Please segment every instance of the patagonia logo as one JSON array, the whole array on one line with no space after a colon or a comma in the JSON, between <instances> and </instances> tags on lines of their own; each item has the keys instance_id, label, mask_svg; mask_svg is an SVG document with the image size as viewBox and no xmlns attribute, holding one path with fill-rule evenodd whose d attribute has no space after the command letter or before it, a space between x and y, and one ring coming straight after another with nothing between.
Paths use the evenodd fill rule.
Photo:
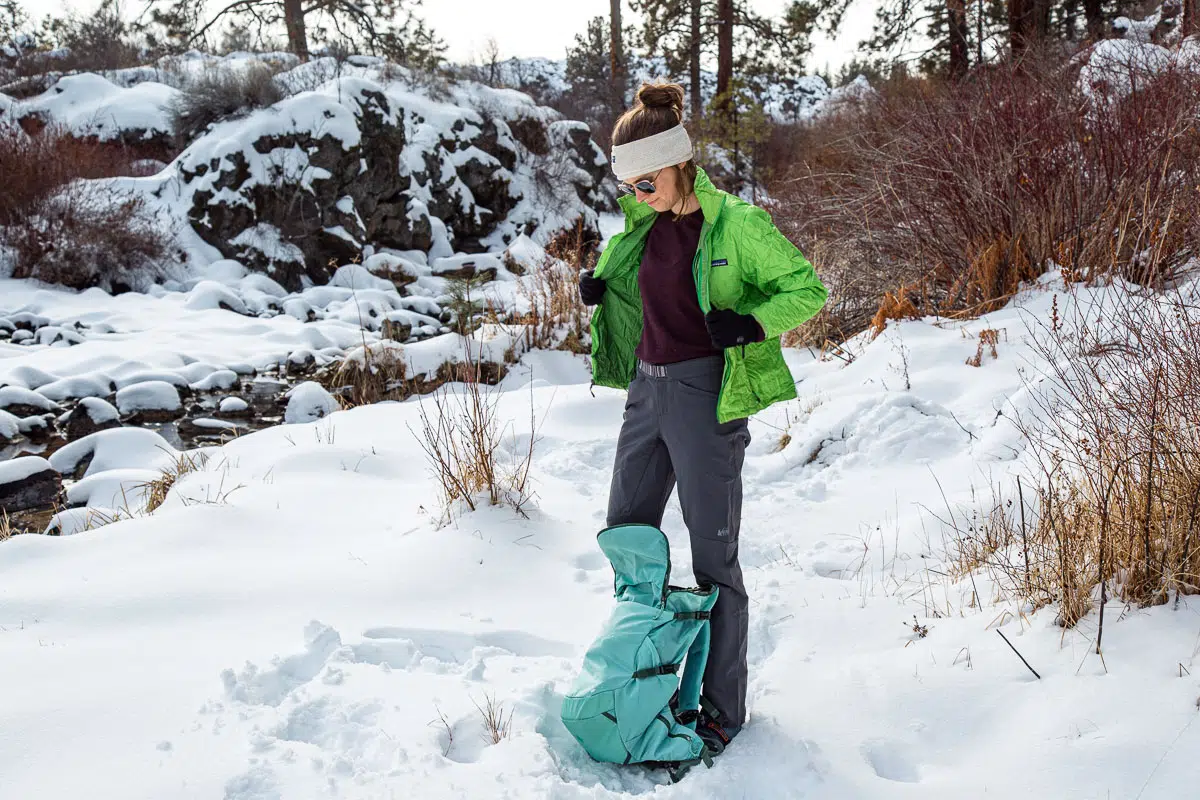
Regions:
<instances>
[{"instance_id":1,"label":"patagonia logo","mask_svg":"<svg viewBox=\"0 0 1200 800\"><path fill-rule=\"evenodd\" d=\"M716 259L711 262L711 267L725 266L729 263L727 259Z\"/></svg>"}]
</instances>

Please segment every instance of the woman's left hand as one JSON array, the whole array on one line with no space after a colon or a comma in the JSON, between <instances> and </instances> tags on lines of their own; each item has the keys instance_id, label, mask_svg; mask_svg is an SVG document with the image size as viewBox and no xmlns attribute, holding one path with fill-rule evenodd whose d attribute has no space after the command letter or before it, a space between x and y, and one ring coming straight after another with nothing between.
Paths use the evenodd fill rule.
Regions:
<instances>
[{"instance_id":1,"label":"woman's left hand","mask_svg":"<svg viewBox=\"0 0 1200 800\"><path fill-rule=\"evenodd\" d=\"M765 333L756 319L751 315L744 315L728 309L721 310L715 309L705 315L705 324L713 345L719 349L725 349L765 340Z\"/></svg>"}]
</instances>

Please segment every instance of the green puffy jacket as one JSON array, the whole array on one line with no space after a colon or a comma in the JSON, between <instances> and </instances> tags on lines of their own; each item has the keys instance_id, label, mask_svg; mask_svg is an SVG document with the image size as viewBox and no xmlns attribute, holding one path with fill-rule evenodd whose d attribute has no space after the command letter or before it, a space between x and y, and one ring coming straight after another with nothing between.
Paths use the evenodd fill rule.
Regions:
<instances>
[{"instance_id":1,"label":"green puffy jacket","mask_svg":"<svg viewBox=\"0 0 1200 800\"><path fill-rule=\"evenodd\" d=\"M704 219L693 269L701 310L728 309L754 316L766 333L766 341L724 350L725 368L717 409L719 422L747 417L777 402L796 398L795 382L783 359L780 335L814 316L824 304L828 293L808 260L777 230L766 211L715 188L703 170L697 170L695 191ZM637 277L645 242L658 212L628 195L619 202L626 215L625 231L614 236L601 256L594 275L606 281L606 293L591 317L594 383L626 390L636 372L635 350L642 336L643 312Z\"/></svg>"}]
</instances>

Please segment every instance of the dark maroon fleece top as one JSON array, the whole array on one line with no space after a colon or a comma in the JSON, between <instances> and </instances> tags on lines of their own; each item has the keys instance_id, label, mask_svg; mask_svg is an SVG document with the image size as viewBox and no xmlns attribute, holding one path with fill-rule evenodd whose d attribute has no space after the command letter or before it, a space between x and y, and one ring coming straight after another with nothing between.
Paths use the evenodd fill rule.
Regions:
<instances>
[{"instance_id":1,"label":"dark maroon fleece top","mask_svg":"<svg viewBox=\"0 0 1200 800\"><path fill-rule=\"evenodd\" d=\"M697 210L676 222L671 212L659 213L648 236L638 275L643 311L643 334L636 351L637 357L648 363L661 365L720 354L710 340L699 303L692 267L703 223L702 211Z\"/></svg>"}]
</instances>

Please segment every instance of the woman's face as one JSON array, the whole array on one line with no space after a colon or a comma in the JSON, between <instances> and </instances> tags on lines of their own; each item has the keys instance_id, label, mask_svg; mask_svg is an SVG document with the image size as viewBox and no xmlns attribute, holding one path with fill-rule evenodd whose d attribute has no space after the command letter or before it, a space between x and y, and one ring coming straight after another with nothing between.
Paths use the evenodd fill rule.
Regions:
<instances>
[{"instance_id":1,"label":"woman's face","mask_svg":"<svg viewBox=\"0 0 1200 800\"><path fill-rule=\"evenodd\" d=\"M639 202L645 203L661 213L670 210L678 204L682 197L680 189L680 175L678 166L670 166L628 182L633 185L636 198ZM637 182L647 180L653 183L655 191L650 193L644 192L636 186Z\"/></svg>"}]
</instances>

